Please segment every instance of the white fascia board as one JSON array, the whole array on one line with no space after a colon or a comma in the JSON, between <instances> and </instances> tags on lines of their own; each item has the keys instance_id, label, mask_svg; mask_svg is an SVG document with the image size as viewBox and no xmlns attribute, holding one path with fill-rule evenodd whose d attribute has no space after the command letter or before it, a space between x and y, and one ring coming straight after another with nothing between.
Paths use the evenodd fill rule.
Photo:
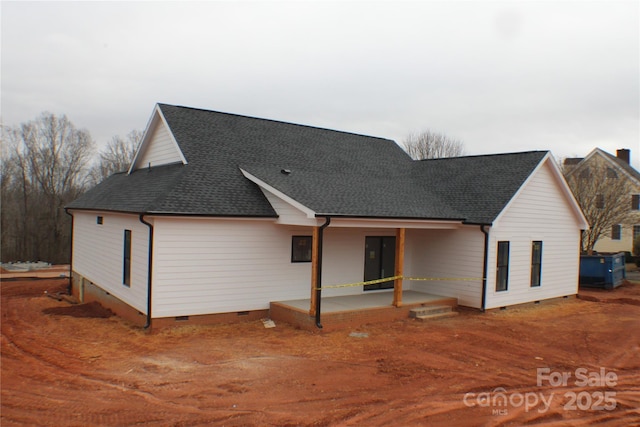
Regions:
<instances>
[{"instance_id":1,"label":"white fascia board","mask_svg":"<svg viewBox=\"0 0 640 427\"><path fill-rule=\"evenodd\" d=\"M148 144L148 141L150 137L150 130L151 130L159 111L159 107L157 103L148 121L144 131L143 136L139 145L138 146L128 171L127 174L131 174L135 168L137 162L139 157L144 150Z\"/></svg>"},{"instance_id":2,"label":"white fascia board","mask_svg":"<svg viewBox=\"0 0 640 427\"><path fill-rule=\"evenodd\" d=\"M172 142L179 154L181 160L184 165L188 164L187 160L184 155L177 141L162 112L159 107L160 106L156 106L157 111L159 116L162 121L162 122L168 131Z\"/></svg>"},{"instance_id":3,"label":"white fascia board","mask_svg":"<svg viewBox=\"0 0 640 427\"><path fill-rule=\"evenodd\" d=\"M545 162L543 161L547 158L548 154L538 164L535 169L531 172L524 182L507 203L502 210L494 220L493 223L494 226L498 224L503 216L509 209L523 190L528 184L531 179L535 175Z\"/></svg>"},{"instance_id":4,"label":"white fascia board","mask_svg":"<svg viewBox=\"0 0 640 427\"><path fill-rule=\"evenodd\" d=\"M509 209L514 202L533 177L545 164L549 163L553 174L562 192L568 200L572 210L576 216L581 229L588 229L589 225L581 209L555 161L551 156L551 152L548 152L539 163L512 197L494 221L494 225L499 223L500 219Z\"/></svg>"},{"instance_id":5,"label":"white fascia board","mask_svg":"<svg viewBox=\"0 0 640 427\"><path fill-rule=\"evenodd\" d=\"M285 202L289 204L295 208L301 211L310 219L315 218L315 211L307 207L284 193L276 189L270 185L253 175L241 168L239 169L245 177L259 186L265 190L268 191Z\"/></svg>"},{"instance_id":6,"label":"white fascia board","mask_svg":"<svg viewBox=\"0 0 640 427\"><path fill-rule=\"evenodd\" d=\"M414 220L408 219L390 219L368 218L356 218L332 217L330 226L333 228L337 227L360 228L395 228L418 229L456 229L466 226L460 221L421 220L419 219Z\"/></svg>"},{"instance_id":7,"label":"white fascia board","mask_svg":"<svg viewBox=\"0 0 640 427\"><path fill-rule=\"evenodd\" d=\"M151 135L152 131L159 121L165 126L169 133L172 142L180 156L182 163L186 165L188 163L174 136L172 131L162 113L158 104L156 104L143 134L142 140L137 149L133 160L127 173L130 174L134 171L139 158L150 142Z\"/></svg>"},{"instance_id":8,"label":"white fascia board","mask_svg":"<svg viewBox=\"0 0 640 427\"><path fill-rule=\"evenodd\" d=\"M580 224L580 228L585 230L589 228L589 224L581 209L579 204L576 199L563 174L559 166L549 153L540 164L543 164L545 160L549 162L552 173L560 186L561 191L569 201L570 204L574 213L578 217L578 221Z\"/></svg>"}]
</instances>

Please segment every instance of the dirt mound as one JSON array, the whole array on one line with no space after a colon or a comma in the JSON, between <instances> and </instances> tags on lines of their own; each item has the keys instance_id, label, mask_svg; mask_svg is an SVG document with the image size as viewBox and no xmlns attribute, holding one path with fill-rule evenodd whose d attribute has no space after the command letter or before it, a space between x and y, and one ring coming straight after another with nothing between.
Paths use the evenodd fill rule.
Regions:
<instances>
[{"instance_id":1,"label":"dirt mound","mask_svg":"<svg viewBox=\"0 0 640 427\"><path fill-rule=\"evenodd\" d=\"M640 284L635 284L634 282L626 281L621 285L614 289L588 288L580 288L578 296L581 299L586 301L606 303L625 304L640 306Z\"/></svg>"}]
</instances>

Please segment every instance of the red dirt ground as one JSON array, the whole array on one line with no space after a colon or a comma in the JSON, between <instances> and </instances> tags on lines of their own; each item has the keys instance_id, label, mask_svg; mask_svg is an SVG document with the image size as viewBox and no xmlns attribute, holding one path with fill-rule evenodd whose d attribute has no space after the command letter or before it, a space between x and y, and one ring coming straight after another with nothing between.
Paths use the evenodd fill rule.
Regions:
<instances>
[{"instance_id":1,"label":"red dirt ground","mask_svg":"<svg viewBox=\"0 0 640 427\"><path fill-rule=\"evenodd\" d=\"M148 334L118 318L97 304L74 305L45 296L66 289L67 279L3 281L1 285L2 337L1 426L192 426L196 425L323 426L429 425L434 426L606 425L619 426L640 425L640 283L625 285L613 291L585 290L582 299L569 299L487 313L464 311L458 317L423 323L409 319L330 333L300 331L283 323L266 330L261 322L227 325L184 327ZM547 380L537 387L537 368L548 368L550 374L571 373L565 384L553 386ZM575 369L582 368L593 381L602 372L609 375L609 384L582 385ZM498 398L501 391L508 398L505 406L500 399L487 403L482 397ZM533 396L551 402L548 408Z\"/></svg>"}]
</instances>

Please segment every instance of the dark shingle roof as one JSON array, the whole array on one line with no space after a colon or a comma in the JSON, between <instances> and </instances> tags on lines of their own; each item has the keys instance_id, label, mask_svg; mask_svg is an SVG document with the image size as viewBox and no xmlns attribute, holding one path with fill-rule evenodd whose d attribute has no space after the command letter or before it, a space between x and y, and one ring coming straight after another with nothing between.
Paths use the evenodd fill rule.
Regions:
<instances>
[{"instance_id":1,"label":"dark shingle roof","mask_svg":"<svg viewBox=\"0 0 640 427\"><path fill-rule=\"evenodd\" d=\"M127 176L127 172L116 173L90 189L66 207L70 208L141 213L153 211L158 201L163 199L181 179L185 175L186 169L181 163L149 169L140 169Z\"/></svg>"},{"instance_id":2,"label":"dark shingle roof","mask_svg":"<svg viewBox=\"0 0 640 427\"><path fill-rule=\"evenodd\" d=\"M258 187L242 175L241 168L321 215L325 214L364 217L414 218L463 220L474 223L491 223L547 152L534 152L421 161L414 161L396 144L391 140L307 126L197 109L160 104L161 111L188 163L137 170L131 174L116 174L83 195L67 207L72 208L130 212L217 216L241 216L274 217L276 213ZM289 175L281 174L282 169L291 170Z\"/></svg>"},{"instance_id":3,"label":"dark shingle roof","mask_svg":"<svg viewBox=\"0 0 640 427\"><path fill-rule=\"evenodd\" d=\"M291 168L288 175L282 174L279 167L265 165L240 165L243 169L266 183L321 215L372 217L450 219L462 220L464 217L433 192L428 185L415 185L411 176L412 162L402 165L400 169L386 175L364 174L353 168L337 172L327 173L323 171Z\"/></svg>"},{"instance_id":4,"label":"dark shingle roof","mask_svg":"<svg viewBox=\"0 0 640 427\"><path fill-rule=\"evenodd\" d=\"M453 208L462 214L467 222L485 224L491 223L500 213L548 152L544 151L525 152L426 160L417 163L416 179L426 185L432 186L434 192L445 200Z\"/></svg>"},{"instance_id":5,"label":"dark shingle roof","mask_svg":"<svg viewBox=\"0 0 640 427\"><path fill-rule=\"evenodd\" d=\"M585 158L581 158L575 157L577 158L565 158L564 161L564 165L571 166L573 166L578 164Z\"/></svg>"}]
</instances>

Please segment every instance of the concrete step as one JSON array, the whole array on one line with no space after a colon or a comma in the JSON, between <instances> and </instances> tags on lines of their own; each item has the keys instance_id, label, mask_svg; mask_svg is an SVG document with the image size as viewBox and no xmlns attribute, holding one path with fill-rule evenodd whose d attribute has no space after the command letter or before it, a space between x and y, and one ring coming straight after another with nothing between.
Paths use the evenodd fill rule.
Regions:
<instances>
[{"instance_id":1,"label":"concrete step","mask_svg":"<svg viewBox=\"0 0 640 427\"><path fill-rule=\"evenodd\" d=\"M409 317L416 318L422 316L427 316L444 313L448 313L453 312L452 306L448 305L435 305L431 306L424 306L420 307L412 308L409 313Z\"/></svg>"},{"instance_id":2,"label":"concrete step","mask_svg":"<svg viewBox=\"0 0 640 427\"><path fill-rule=\"evenodd\" d=\"M435 320L436 319L454 317L458 315L460 313L452 311L451 311L449 312L445 312L427 315L423 315L417 316L414 318L419 321Z\"/></svg>"}]
</instances>

